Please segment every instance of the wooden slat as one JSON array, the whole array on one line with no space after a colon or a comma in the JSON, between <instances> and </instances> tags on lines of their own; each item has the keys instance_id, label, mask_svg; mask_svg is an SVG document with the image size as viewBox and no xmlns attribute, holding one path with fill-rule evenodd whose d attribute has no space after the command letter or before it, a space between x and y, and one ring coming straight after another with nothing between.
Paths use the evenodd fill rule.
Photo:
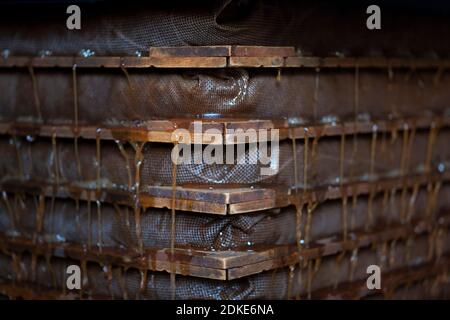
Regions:
<instances>
[{"instance_id":1,"label":"wooden slat","mask_svg":"<svg viewBox=\"0 0 450 320\"><path fill-rule=\"evenodd\" d=\"M284 59L281 57L230 57L229 60L229 66L232 67L282 67L284 64Z\"/></svg>"},{"instance_id":2,"label":"wooden slat","mask_svg":"<svg viewBox=\"0 0 450 320\"><path fill-rule=\"evenodd\" d=\"M62 67L73 66L75 63L75 58L71 57L36 57L29 60L32 62L30 62L33 67Z\"/></svg>"},{"instance_id":3,"label":"wooden slat","mask_svg":"<svg viewBox=\"0 0 450 320\"><path fill-rule=\"evenodd\" d=\"M286 57L284 67L321 68L354 68L358 67L361 68L410 68L423 69L446 68L450 66L450 59L424 59L402 58L365 57L358 58L350 57L327 57L323 58L317 57Z\"/></svg>"},{"instance_id":4,"label":"wooden slat","mask_svg":"<svg viewBox=\"0 0 450 320\"><path fill-rule=\"evenodd\" d=\"M12 238L1 235L2 242L1 247L8 250L15 252L29 251L42 256L49 255L61 258L69 258L77 260L84 260L103 264L107 263L144 270L167 272L173 271L177 274L219 280L226 280L226 271L222 267L220 259L208 257L208 252L175 249L173 258L169 249L153 250L147 250L143 255L133 252L108 248L103 248L93 247L87 251L85 247L77 244L61 243L34 243L30 239L15 237Z\"/></svg>"},{"instance_id":5,"label":"wooden slat","mask_svg":"<svg viewBox=\"0 0 450 320\"><path fill-rule=\"evenodd\" d=\"M232 214L239 214L289 206L297 204L301 198L303 202L323 202L327 200L340 199L344 194L348 197L365 194L381 192L387 190L406 188L425 185L433 182L450 180L450 171L439 174L428 174L409 176L385 178L374 181L360 181L337 185L297 191L283 187L276 188L226 187L211 189L207 187L190 187L176 186L175 209L179 210L223 215ZM133 193L116 189L106 189L87 188L72 184L46 185L41 182L9 180L1 182L0 187L5 192L20 192L32 194L84 200L96 200L109 203L116 203L133 207L135 202ZM172 208L172 186L147 186L146 191L139 194L139 202L143 207Z\"/></svg>"},{"instance_id":6,"label":"wooden slat","mask_svg":"<svg viewBox=\"0 0 450 320\"><path fill-rule=\"evenodd\" d=\"M121 66L121 58L119 57L93 57L85 58L77 57L74 62L76 65L78 69L78 67L87 68L96 68L100 67L111 68L117 68Z\"/></svg>"},{"instance_id":7,"label":"wooden slat","mask_svg":"<svg viewBox=\"0 0 450 320\"><path fill-rule=\"evenodd\" d=\"M220 187L220 186L213 188L206 187L202 188L185 187L177 187L177 198L201 201L211 201L217 203L228 204L246 202L255 200L270 199L276 197L276 191L272 189L268 188L235 187ZM159 197L172 197L172 193L173 191L171 186L154 186L156 187L149 186L146 193L149 195Z\"/></svg>"},{"instance_id":8,"label":"wooden slat","mask_svg":"<svg viewBox=\"0 0 450 320\"><path fill-rule=\"evenodd\" d=\"M438 117L434 118L426 117L417 117L398 120L369 122L350 122L301 127L301 126L291 128L287 134L292 138L300 139L304 138L307 131L308 137L315 137L338 136L343 134L366 133L371 133L375 131L379 132L402 131L406 128L425 129L432 127L430 126L445 127L450 126L450 117ZM284 136L284 132L280 130L280 136Z\"/></svg>"},{"instance_id":9,"label":"wooden slat","mask_svg":"<svg viewBox=\"0 0 450 320\"><path fill-rule=\"evenodd\" d=\"M150 57L211 57L227 57L231 55L231 46L183 46L179 47L151 47L149 51Z\"/></svg>"},{"instance_id":10,"label":"wooden slat","mask_svg":"<svg viewBox=\"0 0 450 320\"><path fill-rule=\"evenodd\" d=\"M295 47L281 47L259 46L238 46L240 45L231 47L231 56L248 57L285 57L296 56Z\"/></svg>"},{"instance_id":11,"label":"wooden slat","mask_svg":"<svg viewBox=\"0 0 450 320\"><path fill-rule=\"evenodd\" d=\"M31 63L32 59L30 57L26 57L16 56L17 57L12 56L11 57L5 58L0 58L0 67L27 67L32 64Z\"/></svg>"},{"instance_id":12,"label":"wooden slat","mask_svg":"<svg viewBox=\"0 0 450 320\"><path fill-rule=\"evenodd\" d=\"M272 137L270 131L265 135L268 139L260 137L259 130L266 128L274 127L274 124L269 120L235 122L225 119L211 121L207 120L201 122L202 133L195 133L196 127L193 125L199 120L173 120L150 120L145 122L142 126L133 128L123 127L117 127L81 126L75 127L71 125L49 125L43 124L8 122L0 123L0 134L9 134L17 136L34 136L64 138L73 138L77 137L87 139L116 140L148 142L175 143L176 137L176 129L183 129L188 130L191 143L200 144L210 144L214 145L244 143L249 143L268 140ZM249 135L250 139L242 140L240 136L245 137L245 135L238 132L254 129L255 135ZM217 132L220 132L220 139L217 139ZM206 131L213 128L217 131ZM235 128L242 126L239 131Z\"/></svg>"},{"instance_id":13,"label":"wooden slat","mask_svg":"<svg viewBox=\"0 0 450 320\"><path fill-rule=\"evenodd\" d=\"M151 66L151 58L147 57L121 57L121 61L120 62L122 67L129 68L147 68Z\"/></svg>"},{"instance_id":14,"label":"wooden slat","mask_svg":"<svg viewBox=\"0 0 450 320\"><path fill-rule=\"evenodd\" d=\"M150 57L150 65L159 68L221 68L226 67L227 63L227 58L223 57Z\"/></svg>"},{"instance_id":15,"label":"wooden slat","mask_svg":"<svg viewBox=\"0 0 450 320\"><path fill-rule=\"evenodd\" d=\"M229 205L229 214L240 214L247 213L264 210L275 208L277 204L275 197L263 199L256 200L252 200L244 202L238 203L233 203Z\"/></svg>"},{"instance_id":16,"label":"wooden slat","mask_svg":"<svg viewBox=\"0 0 450 320\"><path fill-rule=\"evenodd\" d=\"M192 188L176 186L175 209L178 210L223 215L229 214L229 207L230 203L246 202L256 200L263 200L267 198L275 198L275 190L267 188L223 188L219 189L199 188ZM96 200L109 203L117 203L122 205L133 206L135 202L133 193L116 189L104 189L86 188L75 185L61 184L57 186L49 184L47 185L39 182L25 181L3 181L0 186L3 191L12 192L20 192L32 194L84 200ZM139 196L139 202L143 207L166 208L172 208L172 187L166 186L147 186L146 192L142 192Z\"/></svg>"},{"instance_id":17,"label":"wooden slat","mask_svg":"<svg viewBox=\"0 0 450 320\"><path fill-rule=\"evenodd\" d=\"M350 122L312 125L289 127L288 121L282 120L277 121L269 120L230 120L225 118L212 120L202 120L202 134L194 134L194 123L199 120L190 119L184 120L148 120L140 127L131 128L127 127L77 126L78 128L65 124L40 124L34 123L0 122L0 134L8 134L18 136L37 136L63 138L73 138L78 137L86 139L119 140L149 142L174 143L172 133L179 128L183 128L191 132L190 137L191 143L199 144L229 144L262 142L272 138L271 129L278 129L278 139L282 140L290 138L303 139L307 133L309 138L346 135L357 133L371 133L375 130L378 132L401 131L406 128L425 129L435 126L442 128L450 126L450 117L416 117L397 120L369 122ZM220 134L220 139L216 139L217 132L206 132L211 128L216 128ZM260 135L259 129L267 130L267 134ZM256 135L248 134L253 129Z\"/></svg>"},{"instance_id":18,"label":"wooden slat","mask_svg":"<svg viewBox=\"0 0 450 320\"><path fill-rule=\"evenodd\" d=\"M450 67L450 59L410 58L354 57L311 57L295 56L292 52L293 48L287 47L247 47L234 50L238 53L230 56L224 56L228 46L217 48L209 47L184 47L177 52L170 53L176 49L153 48L154 55L146 57L126 56L95 56L91 57L51 56L38 57L10 56L6 58L0 58L0 68L27 67L32 66L38 68L71 68L76 64L78 68L120 68L124 67L137 68L198 68L253 67L302 68L398 68L431 69L445 69ZM196 53L208 52L212 54L207 56L189 55ZM226 64L228 58L230 63Z\"/></svg>"},{"instance_id":19,"label":"wooden slat","mask_svg":"<svg viewBox=\"0 0 450 320\"><path fill-rule=\"evenodd\" d=\"M285 60L285 67L317 67L321 66L321 58L317 57L287 57Z\"/></svg>"}]
</instances>

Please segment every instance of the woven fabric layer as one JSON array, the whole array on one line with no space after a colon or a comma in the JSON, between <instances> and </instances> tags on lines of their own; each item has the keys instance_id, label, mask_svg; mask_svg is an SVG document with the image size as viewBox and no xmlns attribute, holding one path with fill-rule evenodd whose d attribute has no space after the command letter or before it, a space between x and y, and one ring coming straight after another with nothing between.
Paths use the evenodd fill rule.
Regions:
<instances>
[{"instance_id":1,"label":"woven fabric layer","mask_svg":"<svg viewBox=\"0 0 450 320\"><path fill-rule=\"evenodd\" d=\"M438 70L414 70L413 65L411 69L359 70L357 76L354 70L310 70L282 70L280 77L274 69L229 69L209 70L205 69L183 70L127 69L128 77L122 70L88 69L78 69L76 73L77 105L74 106L74 84L71 69L34 69L35 88L30 73L26 68L0 69L0 91L7 93L0 96L0 120L5 121L16 121L75 125L75 113L79 125L145 127L145 120L191 117L228 117L252 119L289 119L294 124L319 123L336 123L355 120L372 121L419 116L450 114L448 105L450 77L445 74L437 78ZM36 95L39 99L41 119L36 104Z\"/></svg>"},{"instance_id":2,"label":"woven fabric layer","mask_svg":"<svg viewBox=\"0 0 450 320\"><path fill-rule=\"evenodd\" d=\"M272 150L269 143L267 154L259 154L260 147L251 151L247 148L243 155L238 155L238 149L234 149L234 164L206 163L204 149L199 150L192 148L189 163L177 165L177 185L195 186L226 185L239 184L243 186L257 185L290 187L296 184L301 187L316 187L356 181L362 181L407 175L424 174L429 166L429 172L442 173L449 167L450 151L447 147L449 139L450 131L444 128L439 131L419 130L394 131L382 133L359 134L347 136L343 144L341 136L316 138L309 138L307 155L305 159L305 140L297 140L294 155L291 140L280 141L278 153ZM77 139L78 154L74 139L55 139L30 136L26 137L14 137L1 136L0 141L0 151L5 156L0 158L0 171L3 181L10 180L35 181L43 183L77 184L88 188L103 187L123 189L132 189L138 181L141 190L145 191L148 187L158 185L172 185L172 164L171 153L174 145L154 143L134 143ZM136 180L137 157L141 148L143 159L141 164L139 181ZM263 175L261 169L270 167L274 169L274 175ZM270 164L262 163L262 156L272 156ZM223 162L226 162L227 150L224 146ZM307 166L306 177L304 168L305 160Z\"/></svg>"}]
</instances>

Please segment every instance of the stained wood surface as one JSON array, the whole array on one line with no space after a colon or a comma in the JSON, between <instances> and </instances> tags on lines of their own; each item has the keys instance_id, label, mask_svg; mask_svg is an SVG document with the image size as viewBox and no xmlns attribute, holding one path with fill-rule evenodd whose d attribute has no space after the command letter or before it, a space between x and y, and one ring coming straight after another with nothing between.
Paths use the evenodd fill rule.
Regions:
<instances>
[{"instance_id":1,"label":"stained wood surface","mask_svg":"<svg viewBox=\"0 0 450 320\"><path fill-rule=\"evenodd\" d=\"M151 47L149 51L150 57L193 57L197 56L204 57L227 57L231 55L231 46L183 46L179 47Z\"/></svg>"},{"instance_id":2,"label":"stained wood surface","mask_svg":"<svg viewBox=\"0 0 450 320\"><path fill-rule=\"evenodd\" d=\"M387 68L442 69L450 67L450 59L418 58L354 57L317 57L297 55L295 47L245 46L234 46L225 45L221 46L193 46L171 47L150 47L148 56L95 56L91 57L59 56L30 57L20 56L11 56L0 58L0 68L17 67L56 68L174 68L213 68L240 67L253 68L257 67L278 68Z\"/></svg>"},{"instance_id":3,"label":"stained wood surface","mask_svg":"<svg viewBox=\"0 0 450 320\"><path fill-rule=\"evenodd\" d=\"M110 140L116 140L148 142L175 143L177 129L185 129L189 132L190 142L194 144L230 145L234 144L263 142L273 140L271 130L276 129L280 140L293 139L303 139L307 134L308 138L338 136L344 134L349 135L357 133L365 134L375 131L379 132L402 131L406 128L427 129L436 126L443 129L450 125L450 117L443 117L418 117L399 120L379 121L331 123L327 124L294 126L289 125L288 120L263 120L227 119L201 120L201 132L196 132L196 124L200 120L194 119L148 120L139 127L113 126L86 126L80 125L76 126L64 124L49 124L10 122L0 122L0 134L5 134L17 136L36 136L62 138L74 138ZM214 128L214 131L207 131ZM265 130L261 134L260 130Z\"/></svg>"},{"instance_id":4,"label":"stained wood surface","mask_svg":"<svg viewBox=\"0 0 450 320\"><path fill-rule=\"evenodd\" d=\"M139 194L139 202L142 207L167 208L171 209L174 202L176 210L223 215L230 215L247 213L299 204L299 202L319 202L357 195L376 193L387 190L407 188L426 185L434 182L450 180L450 172L445 172L441 174L428 174L381 179L374 181L361 181L310 189L295 189L263 187L217 187L213 189L206 187L191 187L175 186L175 202L173 198L173 188L169 186L147 186L146 191ZM37 181L4 180L0 185L4 192L19 192L50 197L78 199L121 204L133 207L135 202L135 194L124 190L104 188L88 188L73 184L47 184Z\"/></svg>"}]
</instances>

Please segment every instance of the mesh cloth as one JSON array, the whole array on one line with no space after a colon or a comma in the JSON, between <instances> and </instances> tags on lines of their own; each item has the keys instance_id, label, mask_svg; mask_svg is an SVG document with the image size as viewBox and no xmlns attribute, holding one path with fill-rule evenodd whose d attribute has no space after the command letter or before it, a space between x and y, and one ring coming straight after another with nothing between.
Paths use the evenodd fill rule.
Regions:
<instances>
[{"instance_id":1,"label":"mesh cloth","mask_svg":"<svg viewBox=\"0 0 450 320\"><path fill-rule=\"evenodd\" d=\"M404 133L396 131L378 134L373 153L372 147L374 140L372 134L349 135L345 141L342 168L344 173L341 178L341 137L310 138L308 146L307 171L306 181L307 187L315 187L354 181L363 181L376 178L397 177L403 174L423 174L427 160L427 150L431 150L430 157L431 172L444 172L449 166L450 155L448 145L450 130L442 128L439 132L435 141L431 140L429 130L408 131L409 139L405 140ZM0 149L4 157L0 157L0 171L3 181L10 179L29 180L45 183L69 183L94 188L99 184L107 188L129 189L136 185L136 148L124 141L122 153L119 145L113 141L99 141L100 161L97 156L97 141L78 139L78 158L76 153L73 139L56 139L36 137L13 137L1 136L0 141ZM253 185L290 187L297 183L299 187L305 187L304 166L304 140L298 139L296 145L296 157L294 157L291 140L280 141L278 155L272 152L269 143L267 156L273 156L270 164L262 164L259 148L250 152L248 148L242 158L237 157L235 149L234 164L207 164L204 160L199 164L192 163L202 156L203 152L192 148L192 159L190 163L177 165L177 185L191 186L232 185L239 184L243 186ZM140 190L145 191L149 186L160 185L172 185L172 144L148 143L143 146L143 161L140 167ZM274 175L263 175L261 169L270 167L276 169ZM100 166L100 181L97 181L98 166ZM295 163L297 163L297 179L295 179ZM238 164L239 159L244 159L246 163ZM224 147L224 155L228 151Z\"/></svg>"},{"instance_id":2,"label":"mesh cloth","mask_svg":"<svg viewBox=\"0 0 450 320\"><path fill-rule=\"evenodd\" d=\"M362 121L450 114L448 103L450 99L449 85L450 78L445 71L436 82L437 70L394 69L391 81L388 70L360 69L358 77L358 97L355 96L355 70L325 69L318 71L309 69L295 70L282 69L281 77L277 77L277 70L234 68L212 70L204 69L177 70L145 69L128 69L129 81L122 70L86 69L78 68L77 75L78 124L82 125L103 126L107 125L135 127L145 127L145 120L191 117L228 117L251 119L288 119L292 124L315 123L336 123L358 119ZM0 120L7 121L41 122L52 124L74 124L74 102L72 73L71 69L34 69L37 91L33 89L32 77L26 68L7 69L3 67L0 71L0 90L5 93L0 96ZM38 119L34 95L39 97L42 119Z\"/></svg>"}]
</instances>

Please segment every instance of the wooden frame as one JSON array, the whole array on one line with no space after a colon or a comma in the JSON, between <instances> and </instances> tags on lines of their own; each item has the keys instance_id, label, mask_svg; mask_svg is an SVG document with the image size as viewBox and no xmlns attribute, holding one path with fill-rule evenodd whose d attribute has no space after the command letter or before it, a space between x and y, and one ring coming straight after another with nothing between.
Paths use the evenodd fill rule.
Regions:
<instances>
[{"instance_id":1,"label":"wooden frame","mask_svg":"<svg viewBox=\"0 0 450 320\"><path fill-rule=\"evenodd\" d=\"M383 274L383 289L374 291L367 288L366 281L357 281L341 284L334 288L326 288L315 291L311 293L311 299L360 299L375 293L388 293L388 291L393 290L400 286L405 284L423 280L430 277L434 277L447 274L450 266L450 257L444 257L436 263L426 263L410 268L404 268ZM15 284L11 282L0 282L0 293L13 298L21 298L33 300L70 300L83 298L78 292L76 293L71 292L65 293L61 290L49 289L38 289L31 285ZM105 300L112 298L105 296L93 296L92 299L98 299ZM309 297L303 296L304 300Z\"/></svg>"},{"instance_id":2,"label":"wooden frame","mask_svg":"<svg viewBox=\"0 0 450 320\"><path fill-rule=\"evenodd\" d=\"M351 57L306 57L297 55L294 47L237 46L185 46L181 47L150 47L148 56L143 57L129 56L120 57L116 56L97 56L89 57L55 56L34 57L10 56L6 58L0 58L0 68L21 67L50 68L171 68L215 68L236 67L257 68L261 67L268 68L402 68L425 69L444 69L450 67L450 59L417 58Z\"/></svg>"},{"instance_id":3,"label":"wooden frame","mask_svg":"<svg viewBox=\"0 0 450 320\"><path fill-rule=\"evenodd\" d=\"M278 129L278 136L280 140L293 139L304 139L307 134L308 138L339 136L343 134L349 135L357 133L364 134L374 132L402 131L406 128L427 129L433 126L444 128L450 127L450 117L417 117L399 120L358 122L350 122L326 124L297 126L290 126L287 120L255 120L233 119L201 119L202 133L195 133L195 122L201 120L187 119L153 120L145 121L145 128L90 126L80 126L76 127L72 125L5 122L0 122L0 134L6 135L23 136L35 135L44 137L93 139L167 143L174 143L172 136L176 129L182 128L189 131L191 143L196 143L217 145L222 144L226 145L242 143L238 136L238 129L244 130L252 129L256 131L255 139L249 136L245 139L245 143L251 143L268 141L272 137L270 131L274 129ZM221 141L216 141L216 135L205 131L209 129L214 129L221 134ZM258 133L261 129L268 130L263 139Z\"/></svg>"},{"instance_id":4,"label":"wooden frame","mask_svg":"<svg viewBox=\"0 0 450 320\"><path fill-rule=\"evenodd\" d=\"M369 182L364 181L304 190L299 189L251 187L229 188L225 187L207 188L194 188L179 186L175 186L175 194L172 186L149 186L146 191L139 194L139 202L142 207L167 208L171 209L174 201L176 210L224 215L230 215L247 213L299 204L299 202L319 202L342 198L344 194L348 197L365 194L377 193L383 190L409 188L435 182L450 180L450 172L445 172L441 174L427 174L383 179ZM4 181L0 185L1 191L26 193L61 198L68 198L82 200L97 200L110 203L116 203L133 207L135 203L134 193L113 189L106 189L86 188L75 185L62 184L58 185L46 185L40 182L26 181Z\"/></svg>"},{"instance_id":5,"label":"wooden frame","mask_svg":"<svg viewBox=\"0 0 450 320\"><path fill-rule=\"evenodd\" d=\"M256 250L246 251L208 251L191 249L175 248L173 256L170 248L160 249L146 249L143 255L136 252L105 248L93 247L86 251L83 245L63 243L39 243L25 238L0 236L3 251L11 250L15 252L28 251L38 255L51 255L57 257L68 257L78 260L85 260L100 263L108 263L145 270L173 272L184 275L219 280L233 280L270 270L297 264L302 256L305 259L313 259L345 252L379 243L388 242L393 240L404 239L426 233L436 227L447 228L450 224L450 214L441 214L437 222L433 223L425 219L418 220L408 224L399 225L366 233L355 234L353 238L345 240L336 238L325 239L315 242L310 247L300 248L295 245L270 246Z\"/></svg>"}]
</instances>

